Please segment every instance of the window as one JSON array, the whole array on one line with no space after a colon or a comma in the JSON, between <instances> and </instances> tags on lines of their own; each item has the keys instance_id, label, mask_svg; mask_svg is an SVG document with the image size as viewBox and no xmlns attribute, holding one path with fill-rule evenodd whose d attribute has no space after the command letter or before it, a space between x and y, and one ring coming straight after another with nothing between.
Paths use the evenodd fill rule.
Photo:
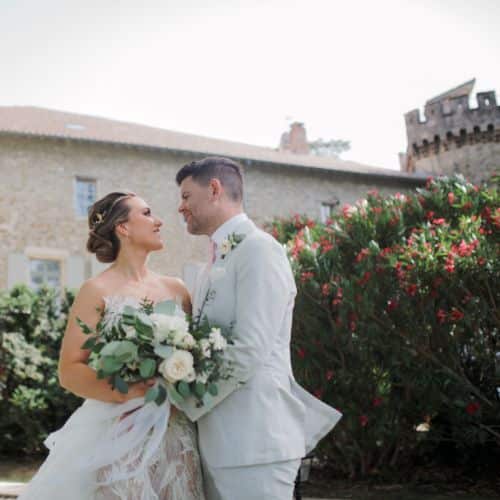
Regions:
<instances>
[{"instance_id":1,"label":"window","mask_svg":"<svg viewBox=\"0 0 500 500\"><path fill-rule=\"evenodd\" d=\"M332 217L335 207L339 205L339 201L340 200L336 199L335 200L328 202L323 202L321 203L320 212L320 218L321 222L326 223L327 220Z\"/></svg>"},{"instance_id":2,"label":"window","mask_svg":"<svg viewBox=\"0 0 500 500\"><path fill-rule=\"evenodd\" d=\"M47 259L30 259L29 266L29 276L30 286L33 288L38 289L45 285L58 288L61 286L61 280L62 276L61 267L61 262L57 260Z\"/></svg>"},{"instance_id":3,"label":"window","mask_svg":"<svg viewBox=\"0 0 500 500\"><path fill-rule=\"evenodd\" d=\"M75 203L76 215L79 217L87 217L89 207L96 201L96 182L94 179L76 178L75 197Z\"/></svg>"}]
</instances>

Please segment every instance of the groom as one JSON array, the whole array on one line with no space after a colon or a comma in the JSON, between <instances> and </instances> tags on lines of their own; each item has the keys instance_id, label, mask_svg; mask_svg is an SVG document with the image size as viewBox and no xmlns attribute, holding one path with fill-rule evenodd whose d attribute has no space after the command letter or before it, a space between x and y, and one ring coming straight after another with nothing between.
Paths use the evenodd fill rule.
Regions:
<instances>
[{"instance_id":1,"label":"groom","mask_svg":"<svg viewBox=\"0 0 500 500\"><path fill-rule=\"evenodd\" d=\"M207 500L288 500L292 498L294 482L301 459L339 420L340 414L302 389L294 380L290 359L290 336L296 287L286 254L282 246L269 235L256 227L243 211L243 180L240 166L229 158L209 157L186 165L177 174L176 179L181 191L181 203L179 209L191 234L210 236L211 257L199 281L193 297L193 316L201 312L211 323L228 326L233 324L233 344L228 346L226 354L234 369L231 379L219 383L219 393L205 406L197 408L193 401L188 401L181 407L191 419L198 422L199 443L203 466Z\"/></svg>"}]
</instances>

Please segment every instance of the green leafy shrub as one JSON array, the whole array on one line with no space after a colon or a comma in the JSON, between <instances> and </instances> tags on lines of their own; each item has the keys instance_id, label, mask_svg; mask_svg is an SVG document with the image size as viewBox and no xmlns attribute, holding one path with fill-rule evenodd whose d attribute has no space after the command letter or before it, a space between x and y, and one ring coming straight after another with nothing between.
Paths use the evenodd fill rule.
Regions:
<instances>
[{"instance_id":1,"label":"green leafy shrub","mask_svg":"<svg viewBox=\"0 0 500 500\"><path fill-rule=\"evenodd\" d=\"M73 293L66 291L60 298L54 290L46 289L35 292L24 286L18 286L9 291L0 292L0 453L5 454L30 454L44 452L43 441L48 434L62 425L69 415L81 403L78 398L68 393L59 386L57 374L57 367L60 344L65 327L68 312L74 298Z\"/></svg>"},{"instance_id":2,"label":"green leafy shrub","mask_svg":"<svg viewBox=\"0 0 500 500\"><path fill-rule=\"evenodd\" d=\"M499 250L500 204L497 179L488 187L476 187L458 176L428 181L426 187L409 194L384 197L372 192L353 206L347 206L324 225L298 215L290 219L273 221L268 230L287 247L298 288L293 330L293 362L297 379L313 393L344 413L344 418L322 444L322 450L337 469L354 478L413 463L420 457L447 455L466 463L491 454L500 444L499 364L500 276Z\"/></svg>"}]
</instances>

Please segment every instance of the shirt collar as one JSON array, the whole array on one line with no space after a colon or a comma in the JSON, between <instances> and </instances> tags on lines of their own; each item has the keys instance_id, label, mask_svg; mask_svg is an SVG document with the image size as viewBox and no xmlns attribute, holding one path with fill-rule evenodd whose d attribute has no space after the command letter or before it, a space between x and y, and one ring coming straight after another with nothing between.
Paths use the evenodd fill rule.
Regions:
<instances>
[{"instance_id":1,"label":"shirt collar","mask_svg":"<svg viewBox=\"0 0 500 500\"><path fill-rule=\"evenodd\" d=\"M244 221L248 220L248 216L244 212L231 218L218 227L216 231L212 235L210 239L216 243L219 248L221 244L231 233L233 233L239 224Z\"/></svg>"}]
</instances>

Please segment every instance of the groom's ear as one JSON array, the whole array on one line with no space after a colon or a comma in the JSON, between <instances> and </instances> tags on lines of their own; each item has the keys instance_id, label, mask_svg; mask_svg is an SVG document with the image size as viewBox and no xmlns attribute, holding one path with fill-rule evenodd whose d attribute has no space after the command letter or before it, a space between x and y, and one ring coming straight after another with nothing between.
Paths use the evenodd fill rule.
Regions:
<instances>
[{"instance_id":1,"label":"groom's ear","mask_svg":"<svg viewBox=\"0 0 500 500\"><path fill-rule=\"evenodd\" d=\"M209 183L209 185L210 195L213 200L217 200L220 199L223 193L223 187L219 179L215 178L212 178Z\"/></svg>"}]
</instances>

